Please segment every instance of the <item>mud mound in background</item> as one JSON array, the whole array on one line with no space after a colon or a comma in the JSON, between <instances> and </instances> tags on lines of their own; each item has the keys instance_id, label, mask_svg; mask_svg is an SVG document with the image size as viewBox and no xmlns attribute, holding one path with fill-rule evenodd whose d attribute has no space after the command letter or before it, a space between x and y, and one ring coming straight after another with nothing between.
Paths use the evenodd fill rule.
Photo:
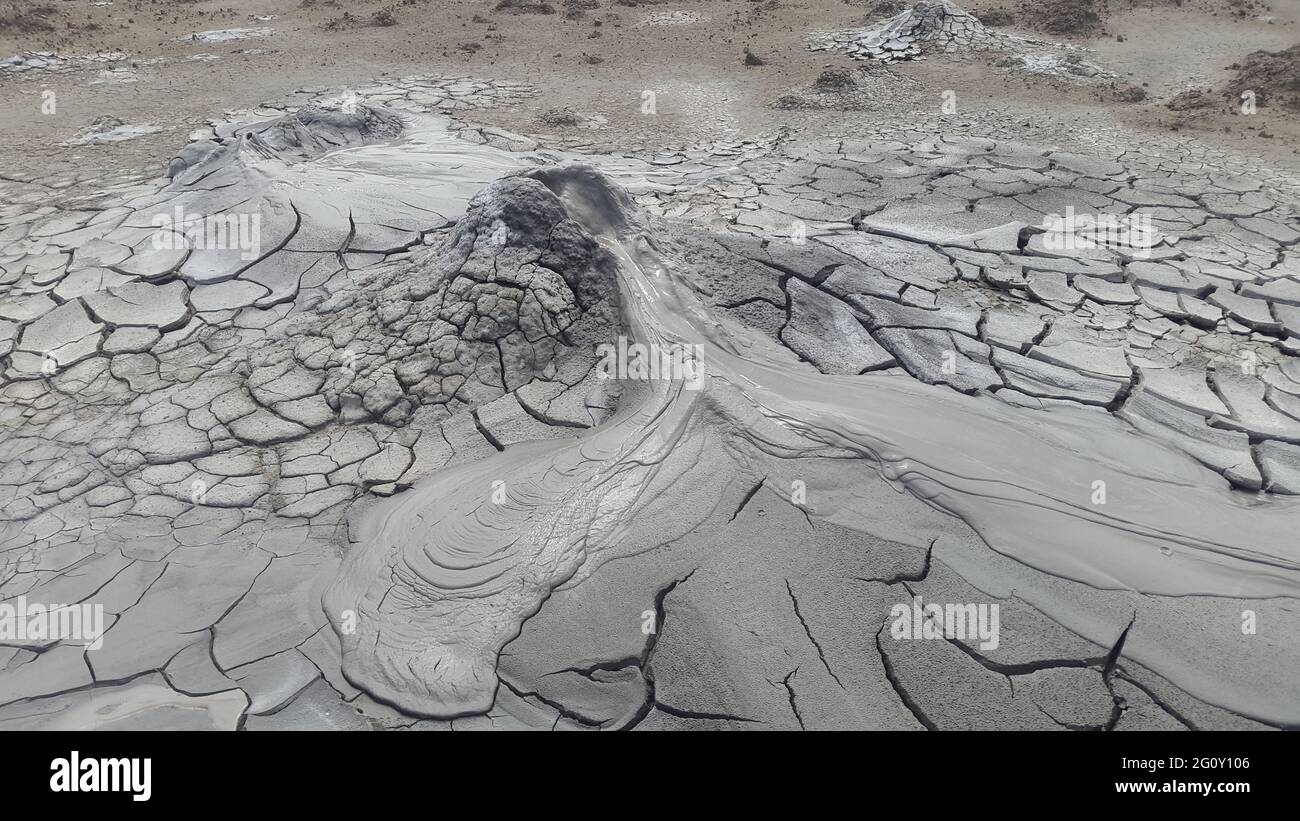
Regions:
<instances>
[{"instance_id":1,"label":"mud mound in background","mask_svg":"<svg viewBox=\"0 0 1300 821\"><path fill-rule=\"evenodd\" d=\"M596 10L598 7L596 0L564 0L565 17L568 19L577 19L585 16L586 12Z\"/></svg>"},{"instance_id":2,"label":"mud mound in background","mask_svg":"<svg viewBox=\"0 0 1300 821\"><path fill-rule=\"evenodd\" d=\"M842 50L857 58L887 63L919 59L928 53L996 50L1006 44L1007 38L999 33L986 30L977 18L953 3L942 0L922 1L894 17L862 29L819 35L812 38L810 45L814 50Z\"/></svg>"},{"instance_id":3,"label":"mud mound in background","mask_svg":"<svg viewBox=\"0 0 1300 821\"><path fill-rule=\"evenodd\" d=\"M511 14L530 14L551 15L555 14L555 8L546 2L534 2L530 0L501 0L494 6L494 11Z\"/></svg>"},{"instance_id":4,"label":"mud mound in background","mask_svg":"<svg viewBox=\"0 0 1300 821\"><path fill-rule=\"evenodd\" d=\"M382 107L363 104L351 99L344 98L329 104L312 104L284 118L248 131L249 139L259 145L279 153L290 152L304 156L315 156L335 148L396 137L402 130L402 122L396 112Z\"/></svg>"},{"instance_id":5,"label":"mud mound in background","mask_svg":"<svg viewBox=\"0 0 1300 821\"><path fill-rule=\"evenodd\" d=\"M977 16L985 26L1017 26L1057 36L1093 37L1107 34L1106 23L1111 14L1135 9L1176 8L1187 12L1202 13L1218 16L1224 12L1238 20L1265 15L1270 8L1264 0L1015 0L1003 5L981 9Z\"/></svg>"},{"instance_id":6,"label":"mud mound in background","mask_svg":"<svg viewBox=\"0 0 1300 821\"><path fill-rule=\"evenodd\" d=\"M16 33L20 34L49 33L55 31L54 19L58 17L58 10L50 5L38 5L31 8L27 2L0 2L0 34Z\"/></svg>"},{"instance_id":7,"label":"mud mound in background","mask_svg":"<svg viewBox=\"0 0 1300 821\"><path fill-rule=\"evenodd\" d=\"M1261 15L1269 10L1270 6L1262 0L1221 0L1217 5L1226 5L1227 9L1233 17L1242 18Z\"/></svg>"},{"instance_id":8,"label":"mud mound in background","mask_svg":"<svg viewBox=\"0 0 1300 821\"><path fill-rule=\"evenodd\" d=\"M1022 3L1015 17L1020 24L1037 31L1049 34L1085 37L1103 33L1104 21L1108 10L1106 0L1028 0Z\"/></svg>"},{"instance_id":9,"label":"mud mound in background","mask_svg":"<svg viewBox=\"0 0 1300 821\"><path fill-rule=\"evenodd\" d=\"M980 12L976 14L977 19L986 27L1003 27L1015 25L1015 16L1012 11L1002 7L998 7Z\"/></svg>"},{"instance_id":10,"label":"mud mound in background","mask_svg":"<svg viewBox=\"0 0 1300 821\"><path fill-rule=\"evenodd\" d=\"M1283 51L1271 52L1261 50L1251 53L1243 60L1228 67L1236 72L1233 80L1229 83L1226 93L1232 103L1240 102L1242 94L1253 90L1257 105L1277 106L1294 111L1300 111L1300 43Z\"/></svg>"},{"instance_id":11,"label":"mud mound in background","mask_svg":"<svg viewBox=\"0 0 1300 821\"><path fill-rule=\"evenodd\" d=\"M865 2L864 5L870 6L869 16L873 18L883 18L892 17L905 11L911 6L902 0L878 0L878 2Z\"/></svg>"},{"instance_id":12,"label":"mud mound in background","mask_svg":"<svg viewBox=\"0 0 1300 821\"><path fill-rule=\"evenodd\" d=\"M1204 12L1216 16L1221 12L1226 12L1234 18L1241 19L1265 15L1271 8L1266 0L1111 0L1113 9L1117 11L1123 8L1147 8L1174 7L1190 11Z\"/></svg>"},{"instance_id":13,"label":"mud mound in background","mask_svg":"<svg viewBox=\"0 0 1300 821\"><path fill-rule=\"evenodd\" d=\"M282 156L286 158L308 159L338 148L395 138L403 129L402 120L396 112L381 106L362 103L351 97L345 96L330 100L320 100L282 117L232 129L224 141L198 140L188 144L169 162L168 178L175 178L189 169L206 161L223 151L238 151L240 145L245 143L264 156Z\"/></svg>"},{"instance_id":14,"label":"mud mound in background","mask_svg":"<svg viewBox=\"0 0 1300 821\"><path fill-rule=\"evenodd\" d=\"M1182 112L1187 111L1197 111L1221 106L1220 101L1214 93L1203 89L1191 89L1177 94L1165 102L1165 107L1172 111Z\"/></svg>"},{"instance_id":15,"label":"mud mound in background","mask_svg":"<svg viewBox=\"0 0 1300 821\"><path fill-rule=\"evenodd\" d=\"M829 68L821 72L811 86L792 90L771 102L770 107L780 110L828 110L855 111L879 109L897 102L900 85L914 84L912 80L885 67L876 67L871 71L864 70L853 71L835 68Z\"/></svg>"}]
</instances>

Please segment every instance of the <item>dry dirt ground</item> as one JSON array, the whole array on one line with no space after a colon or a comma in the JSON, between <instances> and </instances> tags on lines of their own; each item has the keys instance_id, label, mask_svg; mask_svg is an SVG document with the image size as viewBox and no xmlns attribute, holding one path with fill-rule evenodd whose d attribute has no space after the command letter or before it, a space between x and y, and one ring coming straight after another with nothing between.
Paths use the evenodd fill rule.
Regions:
<instances>
[{"instance_id":1,"label":"dry dirt ground","mask_svg":"<svg viewBox=\"0 0 1300 821\"><path fill-rule=\"evenodd\" d=\"M248 108L300 88L368 83L375 78L441 73L526 81L542 92L510 110L484 112L481 120L526 132L549 131L538 119L544 111L566 107L606 118L599 142L637 147L761 135L783 126L810 130L914 110L933 114L951 89L964 116L1024 117L1038 137L1067 142L1078 126L1119 122L1138 131L1183 129L1217 142L1272 156L1295 156L1300 139L1295 113L1266 105L1247 118L1226 106L1189 113L1168 111L1163 102L1187 88L1221 89L1231 80L1230 65L1256 50L1280 50L1300 41L1300 2L1280 0L1239 17L1228 0L1193 2L1112 2L1097 36L1050 35L1092 49L1091 59L1149 94L1143 103L1119 102L1104 88L1005 71L992 58L934 59L894 67L899 78L890 94L849 112L774 111L768 104L793 89L806 88L825 67L856 68L849 57L805 48L809 32L852 28L891 9L826 0L790 0L657 3L605 0L571 18L560 1L550 14L497 10L495 0L415 0L345 4L326 1L250 0L91 3L53 0L0 5L0 58L27 50L73 55L124 51L136 65L130 82L101 77L98 66L58 73L0 74L0 168L38 172L50 161L93 162L96 166L156 169L192 131L224 110ZM130 142L73 149L58 146L101 116L157 124L162 131ZM269 27L269 36L216 43L185 42L197 30ZM1011 8L1011 32L1034 21L1009 4L985 0L968 4L974 14ZM641 114L643 91L657 94L657 115ZM57 94L54 114L42 114L43 91ZM372 16L389 9L395 25L373 25ZM743 64L746 47L765 62L760 67ZM356 23L330 28L346 11Z\"/></svg>"}]
</instances>

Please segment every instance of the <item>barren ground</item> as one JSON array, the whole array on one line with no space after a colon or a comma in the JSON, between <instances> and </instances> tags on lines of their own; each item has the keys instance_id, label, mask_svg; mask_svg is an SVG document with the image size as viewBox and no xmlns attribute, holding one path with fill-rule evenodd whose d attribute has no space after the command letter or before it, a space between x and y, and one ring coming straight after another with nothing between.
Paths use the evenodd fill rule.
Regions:
<instances>
[{"instance_id":1,"label":"barren ground","mask_svg":"<svg viewBox=\"0 0 1300 821\"><path fill-rule=\"evenodd\" d=\"M1161 103L1186 87L1222 87L1230 75L1225 67L1256 49L1282 49L1300 40L1300 2L1277 0L1266 13L1273 22L1212 12L1213 4L1156 4L1112 11L1106 22L1111 36L1073 41L1094 50L1096 61L1149 91L1146 103L1121 103L1088 86L1009 73L981 58L933 59L894 67L917 84L899 84L900 99L879 100L877 109L812 116L770 109L768 104L791 89L806 87L826 67L856 68L847 56L807 50L805 40L812 31L860 26L870 7L834 1L619 3L606 1L570 20L558 2L553 14L495 12L495 1L423 0L394 7L396 26L367 26L368 16L390 4L295 3L252 0L147 3L118 1L108 6L53 2L52 32L0 30L0 55L27 49L73 54L120 50L138 61L162 56L166 62L138 67L135 82L88 85L96 69L50 76L0 77L0 135L7 149L0 165L37 172L44 163L92 158L96 166L157 167L189 133L223 110L248 108L301 88L364 84L376 78L439 73L528 81L542 93L511 110L483 112L482 120L525 132L545 130L536 118L545 110L566 107L607 117L608 126L592 137L608 145L653 146L769 133L781 127L816 130L825 118L844 124L908 111L938 111L944 89L956 91L960 116L1026 117L1043 138L1067 143L1078 127L1120 123L1136 131L1183 129L1212 142L1272 156L1293 156L1300 145L1300 125L1293 113L1264 106L1252 117L1218 113L1177 116ZM55 146L103 115L158 124L163 130L140 140L73 151ZM270 37L206 44L177 41L197 31L264 26L272 28ZM642 25L646 16L674 11L697 14L698 23ZM326 26L346 10L362 22L358 27L331 31ZM49 88L59 96L56 114L41 115L41 92ZM641 115L642 92L658 94L658 116ZM746 46L767 63L753 68L742 64ZM220 56L217 61L188 61L195 53ZM975 2L969 11L1000 7L999 3Z\"/></svg>"}]
</instances>

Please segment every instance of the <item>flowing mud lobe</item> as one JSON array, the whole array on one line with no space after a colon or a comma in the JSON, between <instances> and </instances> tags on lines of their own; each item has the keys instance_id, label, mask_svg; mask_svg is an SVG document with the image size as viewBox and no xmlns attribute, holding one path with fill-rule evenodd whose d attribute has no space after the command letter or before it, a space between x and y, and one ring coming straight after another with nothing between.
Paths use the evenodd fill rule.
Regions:
<instances>
[{"instance_id":1,"label":"flowing mud lobe","mask_svg":"<svg viewBox=\"0 0 1300 821\"><path fill-rule=\"evenodd\" d=\"M520 445L420 481L408 492L370 507L361 518L354 547L324 599L334 625L355 610L356 633L343 633L344 673L352 683L409 712L443 718L486 711L494 701L496 655L555 588L612 556L636 549L627 534L651 532L660 543L677 538L713 512L719 492L692 472L698 453L718 453L748 473L778 470L755 463L816 456L856 456L927 503L965 519L991 548L1043 571L1105 589L1130 589L1167 596L1208 595L1263 598L1300 593L1300 551L1289 535L1300 512L1294 499L1261 502L1203 482L1204 469L1163 444L1141 438L1117 418L1063 408L1030 415L1001 403L892 375L833 376L810 374L770 340L711 314L695 293L692 261L663 252L646 217L609 181L586 167L572 166L538 170L496 184L477 197L441 255L490 244L492 226L505 226L504 259L515 250L544 256L558 225L572 226L573 242L592 256L569 260L569 279L600 271L573 290L621 309L603 329L656 345L703 345L705 378L699 391L686 390L683 381L659 381L625 392L617 414L571 441ZM1090 500L1093 478L1108 482L1111 501L1100 511ZM523 209L505 205L525 192L542 200ZM671 522L655 519L652 508L677 511Z\"/></svg>"},{"instance_id":2,"label":"flowing mud lobe","mask_svg":"<svg viewBox=\"0 0 1300 821\"><path fill-rule=\"evenodd\" d=\"M342 623L344 610L356 610L356 634L342 634L345 676L374 695L419 715L450 716L486 711L494 701L496 654L556 585L570 578L588 558L618 542L641 508L661 490L667 458L681 461L692 402L676 402L681 385L664 384L590 434L573 442L518 445L492 458L446 470L367 513L359 528L361 543L350 555L324 601L335 625ZM500 261L517 254L528 260L529 281L513 280L498 268L488 272L484 283L495 289L519 288L558 317L603 308L610 337L618 328L619 262L597 238L615 243L634 229L623 218L631 212L626 197L585 168L511 178L490 187L472 201L467 214L439 255L464 256L458 267L462 274L475 254ZM529 323L523 314L518 321L525 334L546 334L548 322Z\"/></svg>"}]
</instances>

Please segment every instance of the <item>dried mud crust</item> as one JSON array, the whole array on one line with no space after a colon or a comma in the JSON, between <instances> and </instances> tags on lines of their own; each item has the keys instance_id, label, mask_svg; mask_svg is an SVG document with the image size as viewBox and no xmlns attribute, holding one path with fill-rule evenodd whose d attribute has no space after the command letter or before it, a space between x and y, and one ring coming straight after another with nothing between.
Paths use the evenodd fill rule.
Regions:
<instances>
[{"instance_id":1,"label":"dried mud crust","mask_svg":"<svg viewBox=\"0 0 1300 821\"><path fill-rule=\"evenodd\" d=\"M103 601L115 618L101 652L58 645L11 649L3 726L47 726L61 705L126 703L146 692L156 712L178 702L223 727L826 727L991 727L1080 728L1256 726L1246 715L1285 725L1286 648L1266 647L1271 660L1220 636L1209 651L1159 627L1173 619L1217 619L1238 600L1104 592L988 552L986 539L1015 555L1035 548L983 527L979 534L898 491L864 464L826 458L747 415L742 397L722 383L697 399L615 389L594 375L593 345L633 330L614 278L628 273L604 239L661 255L723 328L778 357L808 391L822 379L880 380L871 407L917 394L932 408L958 402L967 421L991 413L1001 431L1051 413L1149 442L1145 471L1171 471L1200 508L1213 509L1232 485L1280 496L1300 490L1294 210L1296 181L1187 141L1070 154L1000 136L955 136L939 117L886 122L839 138L750 140L602 160L634 189L572 169L508 177L463 200L464 217L408 191L396 213L388 199L336 191L342 211L322 210L301 187L287 205L261 204L274 240L258 263L151 252L148 213L213 197L250 198L240 151L327 170L330 145L383 148L394 139L390 109L418 112L429 88L474 87L468 81L378 84L343 113L334 97L264 121L215 127L213 145L183 152L171 180L51 196L38 182L4 182L5 360L5 594ZM455 606L456 594L431 592L425 556L436 556L436 528L399 529L429 535L428 551L390 553L363 524L448 482L466 506L501 478L518 510L535 512L521 533L590 516L573 499L635 505L631 514L592 520L637 522L637 541L599 541L607 524L587 528L586 559L553 545L525 557L520 539L500 549L542 604ZM990 654L962 642L896 643L876 634L892 606L911 597L978 601L977 579L1027 638ZM1034 225L1084 200L1093 211L1150 214L1161 239L1073 259L1051 253ZM496 130L459 128L460 151L504 163L552 162L533 139ZM596 458L604 442L654 441L616 427L649 424L680 432L679 447ZM1266 505L1231 527L1260 546L1277 546ZM977 689L988 709L972 714L945 697L955 682ZM533 472L533 459L547 452L582 454L561 473ZM829 493L801 506L788 498L795 477ZM756 609L764 620L711 639L709 625L744 621ZM554 485L620 479L617 493ZM341 632L345 610L360 609L361 633ZM1169 655L1198 659L1195 676L1168 665ZM1254 603L1283 620L1286 598ZM312 604L332 581L329 618ZM1258 367L1250 379L1237 367L1245 350ZM642 612L654 612L658 631L642 633ZM1009 591L1040 590L1030 608ZM361 560L383 557L391 577Z\"/></svg>"}]
</instances>

